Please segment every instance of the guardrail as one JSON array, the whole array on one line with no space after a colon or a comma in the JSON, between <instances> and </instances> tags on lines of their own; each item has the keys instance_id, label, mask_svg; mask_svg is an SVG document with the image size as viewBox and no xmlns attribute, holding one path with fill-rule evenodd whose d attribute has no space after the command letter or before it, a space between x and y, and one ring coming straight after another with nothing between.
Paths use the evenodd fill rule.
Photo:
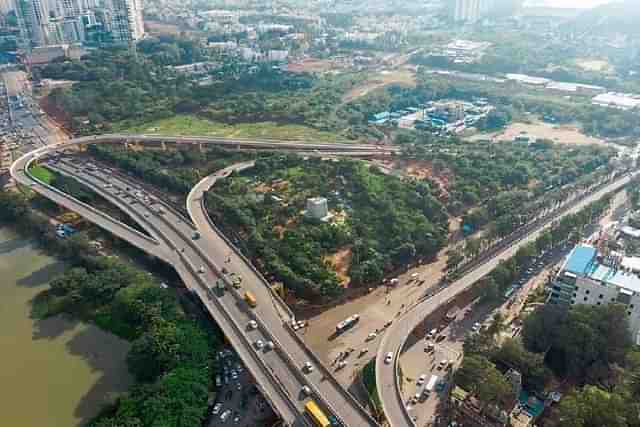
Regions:
<instances>
[{"instance_id":1,"label":"guardrail","mask_svg":"<svg viewBox=\"0 0 640 427\"><path fill-rule=\"evenodd\" d=\"M277 388L287 404L295 413L300 412L290 400L290 398L280 382L275 376L257 356L253 350L251 344L243 333L241 328L233 319L225 309L223 305L217 300L212 303L217 306L217 311L223 312L223 314L229 322L234 328L236 333L241 336L253 358L257 365L263 367L262 371L268 375ZM209 301L213 301L213 299L209 299L207 293L208 287L206 282L200 277L195 268L187 258L179 251L179 255L196 281L204 291L204 298L200 292L198 295L206 307ZM213 271L220 276L222 276L217 268L202 252L199 247L192 242L189 238L185 238L190 246L207 262L211 265ZM162 220L177 234L182 234L173 223L163 218ZM83 183L91 188L93 185L85 180L71 175L61 170L61 172ZM146 223L159 234L162 235L157 228L149 221L143 218L142 221ZM172 249L176 249L175 243L163 238ZM107 182L104 178L94 173L87 173L98 179ZM166 207L169 206L163 202L158 202ZM105 214L103 215L114 221L112 218ZM255 313L250 312L250 317Z\"/></svg>"},{"instance_id":2,"label":"guardrail","mask_svg":"<svg viewBox=\"0 0 640 427\"><path fill-rule=\"evenodd\" d=\"M315 353L311 351L299 335L295 333L288 322L283 321L286 331L296 340L307 356L311 360L323 370L323 376L329 380L336 388L340 390L360 413L364 417L368 420L371 425L378 425L377 421L363 408L357 400L347 392L343 388L331 373L327 370L325 366ZM207 221L210 226L227 244L250 268L268 290L274 299L290 313L290 319L295 318L287 305L273 290L269 285L267 280L227 237L218 228L208 214L204 200L204 190L203 197L200 198L200 205ZM326 406L330 408L334 414L339 418L338 414L327 402L323 402ZM248 165L241 170L251 168L254 165ZM291 358L287 353L286 357ZM316 389L316 394L320 396ZM211 188L210 185L207 190Z\"/></svg>"}]
</instances>

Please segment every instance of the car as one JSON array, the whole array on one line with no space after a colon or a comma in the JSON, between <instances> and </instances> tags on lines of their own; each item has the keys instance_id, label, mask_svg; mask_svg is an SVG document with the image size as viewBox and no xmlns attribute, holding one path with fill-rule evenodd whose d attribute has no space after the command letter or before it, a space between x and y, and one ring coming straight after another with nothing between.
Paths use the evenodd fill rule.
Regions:
<instances>
[{"instance_id":1,"label":"car","mask_svg":"<svg viewBox=\"0 0 640 427\"><path fill-rule=\"evenodd\" d=\"M205 270L204 266L202 266L198 269L198 273L202 274L206 271Z\"/></svg>"},{"instance_id":2,"label":"car","mask_svg":"<svg viewBox=\"0 0 640 427\"><path fill-rule=\"evenodd\" d=\"M258 339L259 340L255 341L255 347L259 350L261 350L264 346L264 342L262 340Z\"/></svg>"},{"instance_id":3,"label":"car","mask_svg":"<svg viewBox=\"0 0 640 427\"><path fill-rule=\"evenodd\" d=\"M216 415L221 411L222 407L222 403L219 403L215 404L212 410L212 415Z\"/></svg>"},{"instance_id":4,"label":"car","mask_svg":"<svg viewBox=\"0 0 640 427\"><path fill-rule=\"evenodd\" d=\"M257 322L254 320L250 320L248 324L248 329L253 330L257 328L258 326Z\"/></svg>"},{"instance_id":5,"label":"car","mask_svg":"<svg viewBox=\"0 0 640 427\"><path fill-rule=\"evenodd\" d=\"M384 325L385 329L386 328L392 325L393 321L394 320L391 320L387 321Z\"/></svg>"},{"instance_id":6,"label":"car","mask_svg":"<svg viewBox=\"0 0 640 427\"><path fill-rule=\"evenodd\" d=\"M346 365L347 367L348 362L346 361L340 361L337 366L337 369L341 369L345 367Z\"/></svg>"},{"instance_id":7,"label":"car","mask_svg":"<svg viewBox=\"0 0 640 427\"><path fill-rule=\"evenodd\" d=\"M309 362L305 362L302 369L303 371L304 372L309 373L313 372L313 365Z\"/></svg>"},{"instance_id":8,"label":"car","mask_svg":"<svg viewBox=\"0 0 640 427\"><path fill-rule=\"evenodd\" d=\"M440 370L446 367L449 363L447 359L444 359L440 361L437 366L437 369Z\"/></svg>"},{"instance_id":9,"label":"car","mask_svg":"<svg viewBox=\"0 0 640 427\"><path fill-rule=\"evenodd\" d=\"M241 391L242 389L242 385L239 381L236 385L236 389L237 391Z\"/></svg>"},{"instance_id":10,"label":"car","mask_svg":"<svg viewBox=\"0 0 640 427\"><path fill-rule=\"evenodd\" d=\"M478 322L475 322L471 329L473 331L471 332L476 332L480 330L481 326L482 325Z\"/></svg>"},{"instance_id":11,"label":"car","mask_svg":"<svg viewBox=\"0 0 640 427\"><path fill-rule=\"evenodd\" d=\"M428 353L434 351L435 347L435 344L433 343L429 343L425 346L424 351Z\"/></svg>"},{"instance_id":12,"label":"car","mask_svg":"<svg viewBox=\"0 0 640 427\"><path fill-rule=\"evenodd\" d=\"M420 386L425 382L426 378L426 374L421 374L423 375L420 375L416 383L417 386Z\"/></svg>"},{"instance_id":13,"label":"car","mask_svg":"<svg viewBox=\"0 0 640 427\"><path fill-rule=\"evenodd\" d=\"M274 345L273 341L267 341L265 345L265 350L273 350L275 347L275 343Z\"/></svg>"},{"instance_id":14,"label":"car","mask_svg":"<svg viewBox=\"0 0 640 427\"><path fill-rule=\"evenodd\" d=\"M446 340L446 336L445 334L441 334L437 336L435 341L438 343L444 340L445 338Z\"/></svg>"},{"instance_id":15,"label":"car","mask_svg":"<svg viewBox=\"0 0 640 427\"><path fill-rule=\"evenodd\" d=\"M231 415L232 411L229 409L225 410L227 411L222 412L224 413L220 416L220 420L223 422L227 422L226 421Z\"/></svg>"},{"instance_id":16,"label":"car","mask_svg":"<svg viewBox=\"0 0 640 427\"><path fill-rule=\"evenodd\" d=\"M310 387L306 385L304 385L301 390L304 395L308 396L312 394L312 391Z\"/></svg>"},{"instance_id":17,"label":"car","mask_svg":"<svg viewBox=\"0 0 640 427\"><path fill-rule=\"evenodd\" d=\"M388 352L386 355L385 360L384 360L386 364L390 364L392 362L393 358L393 354L392 352Z\"/></svg>"},{"instance_id":18,"label":"car","mask_svg":"<svg viewBox=\"0 0 640 427\"><path fill-rule=\"evenodd\" d=\"M238 378L238 373L234 370L232 371L231 372L231 377L234 381L235 380Z\"/></svg>"},{"instance_id":19,"label":"car","mask_svg":"<svg viewBox=\"0 0 640 427\"><path fill-rule=\"evenodd\" d=\"M241 419L240 415L238 414L237 413L233 419L234 424L235 423L239 423Z\"/></svg>"},{"instance_id":20,"label":"car","mask_svg":"<svg viewBox=\"0 0 640 427\"><path fill-rule=\"evenodd\" d=\"M370 341L374 340L377 336L378 335L374 332L372 332L368 334L366 341Z\"/></svg>"},{"instance_id":21,"label":"car","mask_svg":"<svg viewBox=\"0 0 640 427\"><path fill-rule=\"evenodd\" d=\"M196 231L192 235L192 239L194 240L198 240L200 237L200 233Z\"/></svg>"}]
</instances>

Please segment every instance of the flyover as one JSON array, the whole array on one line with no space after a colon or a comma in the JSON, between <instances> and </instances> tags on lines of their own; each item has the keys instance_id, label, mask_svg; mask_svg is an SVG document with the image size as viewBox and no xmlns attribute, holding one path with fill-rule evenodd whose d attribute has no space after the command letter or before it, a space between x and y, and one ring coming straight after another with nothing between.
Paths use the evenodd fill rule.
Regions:
<instances>
[{"instance_id":1,"label":"flyover","mask_svg":"<svg viewBox=\"0 0 640 427\"><path fill-rule=\"evenodd\" d=\"M416 303L402 316L394 321L382 338L376 357L376 381L378 392L387 421L391 427L413 427L415 423L406 408L400 388L399 363L400 355L410 334L423 323L426 318L440 307L453 301L456 296L469 289L479 280L491 272L501 262L514 256L518 249L536 239L554 222L567 215L578 212L589 204L598 200L610 193L617 191L629 183L634 175L625 175L590 194L569 203L557 211L527 227L508 244L498 250L485 260L469 270L463 277L447 286L430 298L426 298ZM391 363L386 363L385 358L389 353L393 354Z\"/></svg>"},{"instance_id":2,"label":"flyover","mask_svg":"<svg viewBox=\"0 0 640 427\"><path fill-rule=\"evenodd\" d=\"M342 388L290 327L291 315L286 306L273 295L255 269L219 235L217 241L210 239L191 239L196 228L157 198L146 208L144 203L132 204L131 194L126 194L126 188L139 188L134 181L112 176L101 178L99 170L89 174L83 167L72 166L56 158L56 154L75 147L98 143L134 143L142 140L146 144L162 143L191 144L210 144L239 149L278 149L352 156L386 155L396 150L371 150L371 146L361 146L349 144L311 144L265 141L220 140L212 138L174 138L133 135L109 135L98 137L79 138L62 144L40 148L19 158L10 169L12 177L19 183L63 206L78 213L108 231L128 241L143 250L173 265L189 290L197 296L227 336L275 409L288 425L307 425L303 414L303 403L306 398L300 394L303 385L307 385L312 389L315 399L346 426L376 426L376 422L347 391ZM78 180L127 213L148 232L147 236L33 177L28 172L29 164L51 155L55 158L50 166L59 172ZM243 280L242 286L255 292L261 302L255 310L250 310L238 292L233 291L228 277L221 272L227 258L233 258L226 268L235 268ZM276 342L276 349L262 354L256 352L253 345L257 339ZM211 288L217 279L224 279L229 290L220 297L213 297ZM260 326L257 331L247 332L248 320L256 320ZM300 369L306 363L311 363L314 369L306 375ZM163 215L157 212L160 205L165 206Z\"/></svg>"}]
</instances>

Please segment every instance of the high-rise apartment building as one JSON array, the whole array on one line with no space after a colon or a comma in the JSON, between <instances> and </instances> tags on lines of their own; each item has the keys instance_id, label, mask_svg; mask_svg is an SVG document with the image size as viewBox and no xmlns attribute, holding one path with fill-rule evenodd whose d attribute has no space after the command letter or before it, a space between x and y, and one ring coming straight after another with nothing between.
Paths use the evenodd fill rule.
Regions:
<instances>
[{"instance_id":1,"label":"high-rise apartment building","mask_svg":"<svg viewBox=\"0 0 640 427\"><path fill-rule=\"evenodd\" d=\"M143 13L142 0L104 0L99 2L95 0L18 0L19 21L26 44L32 47L71 43L81 43L86 41L101 42L127 43L141 39L144 35Z\"/></svg>"},{"instance_id":2,"label":"high-rise apartment building","mask_svg":"<svg viewBox=\"0 0 640 427\"><path fill-rule=\"evenodd\" d=\"M19 21L23 29L23 37L27 38L30 45L35 46L43 46L51 43L50 38L49 6L47 0L18 0L17 7L17 11L20 16Z\"/></svg>"},{"instance_id":3,"label":"high-rise apartment building","mask_svg":"<svg viewBox=\"0 0 640 427\"><path fill-rule=\"evenodd\" d=\"M459 22L467 22L472 23L477 21L480 19L481 13L482 0L453 0L452 16L454 21Z\"/></svg>"},{"instance_id":4,"label":"high-rise apartment building","mask_svg":"<svg viewBox=\"0 0 640 427\"><path fill-rule=\"evenodd\" d=\"M142 13L142 0L111 0L112 20L111 24L113 40L120 43L133 41L141 39L144 35L144 27Z\"/></svg>"}]
</instances>

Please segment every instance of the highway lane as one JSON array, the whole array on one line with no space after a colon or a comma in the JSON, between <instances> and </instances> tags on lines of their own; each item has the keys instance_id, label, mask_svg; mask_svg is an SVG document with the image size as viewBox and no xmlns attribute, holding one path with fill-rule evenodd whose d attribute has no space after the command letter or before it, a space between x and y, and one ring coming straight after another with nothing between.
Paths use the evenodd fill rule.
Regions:
<instances>
[{"instance_id":1,"label":"highway lane","mask_svg":"<svg viewBox=\"0 0 640 427\"><path fill-rule=\"evenodd\" d=\"M243 277L243 285L249 287L259 302L256 312L267 325L269 330L287 351L295 366L299 368L306 362L311 363L314 368L313 372L307 374L308 384L322 396L324 402L339 419L347 426L360 426L375 425L376 423L351 395L336 381L332 375L320 361L306 346L290 327L293 317L286 304L271 291L269 284L210 221L203 202L203 194L220 178L228 175L234 170L242 170L252 166L254 162L245 162L224 169L200 181L192 190L187 199L187 209L192 220L203 236L201 240L206 246L207 254L219 263L226 263L228 269Z\"/></svg>"},{"instance_id":2,"label":"highway lane","mask_svg":"<svg viewBox=\"0 0 640 427\"><path fill-rule=\"evenodd\" d=\"M224 331L241 358L274 408L289 425L305 424L302 416L304 396L300 394L304 382L297 376L288 374L290 367L287 361L279 351L256 351L254 343L259 339L266 343L270 338L269 334L261 328L249 331L247 327L249 321L256 318L240 296L228 291L213 297L207 289L211 288L219 277L214 268L211 268L191 236L195 230L188 220L176 213L167 205L156 199L146 203L135 196L140 190L136 182L98 171L79 170L73 165L63 162L59 162L49 167L58 172L72 177L113 203L122 206L124 211L133 217L141 217L145 219L140 225L154 230L161 235L163 240L179 255L179 259L173 264L187 288L198 295L212 316ZM164 214L157 214L160 207L164 210ZM127 187L132 189L128 192L121 190ZM113 186L105 188L105 183ZM136 198L135 204L130 202ZM197 272L202 268L203 273Z\"/></svg>"},{"instance_id":3,"label":"highway lane","mask_svg":"<svg viewBox=\"0 0 640 427\"><path fill-rule=\"evenodd\" d=\"M404 315L395 321L383 336L376 357L376 379L379 394L386 417L391 427L414 426L415 424L407 410L401 394L397 376L399 355L410 333L422 323L424 319L442 305L446 304L493 270L501 261L506 260L513 256L519 248L533 241L555 221L569 214L576 213L589 204L621 188L630 181L631 176L624 176L583 199L576 201L574 205L549 219L539 226L535 227L518 240L496 253L493 257L470 271L463 277L430 298L416 304ZM393 353L393 361L387 365L384 360L388 353Z\"/></svg>"},{"instance_id":4,"label":"highway lane","mask_svg":"<svg viewBox=\"0 0 640 427\"><path fill-rule=\"evenodd\" d=\"M159 241L140 232L132 228L125 224L119 222L90 206L71 197L52 187L33 181L25 172L25 167L33 157L28 154L15 161L11 168L11 175L20 183L31 188L30 189L63 207L76 212L91 222L102 225L115 235L133 244L148 253L166 262L171 263L175 262L175 256L166 246L161 245Z\"/></svg>"},{"instance_id":5,"label":"highway lane","mask_svg":"<svg viewBox=\"0 0 640 427\"><path fill-rule=\"evenodd\" d=\"M292 334L287 328L286 320L289 313L285 306L274 303L271 307L267 304L261 304L255 312L255 317L263 327L261 331L270 337L281 351L277 353L287 360L287 366L265 371L272 378L271 385L278 385L280 393L288 394L282 389L299 390L300 385L308 381L300 369L305 362L312 362L316 368L309 376L309 385L316 394L316 399L323 406L343 421L346 426L364 426L377 424L349 393L343 390L298 337ZM22 184L30 185L32 181L24 172L24 168L37 157L74 147L94 143L116 143L140 141L147 143L158 143L165 141L179 143L206 143L236 148L292 150L308 152L312 155L321 155L321 153L338 153L342 155L377 155L390 153L396 150L372 151L369 145L360 146L353 144L306 144L286 142L231 140L212 138L198 138L166 137L131 135L107 135L108 136L78 138L69 142L36 150L12 165L12 176ZM91 208L67 196L45 192L45 197L53 197L66 207L88 217L102 227L126 238L130 237L115 232L124 225L97 215L92 215ZM215 263L206 252L201 253L202 259L213 271L219 271L219 265L224 262L221 247L217 246L214 251ZM198 259L196 254L187 253L189 258L178 251L180 260L186 267L181 269L179 260L176 268L179 272L193 270L199 267L191 262L191 257ZM168 239L166 235L158 232L160 228L156 222L146 221L148 226L153 223L153 227L144 227L159 235L166 245L171 246L176 235ZM195 287L191 287L207 305L206 291ZM274 409L287 420L287 410L280 405ZM296 396L290 390L287 403L296 406ZM113 200L127 211L127 200ZM245 274L254 274L250 264L239 263L244 268L249 268ZM149 248L148 244L134 241L131 242L145 250ZM238 295L234 294L235 307L244 308L243 303L238 303ZM270 328L278 324L276 334L271 334ZM256 287L259 298L265 287ZM195 252L202 251L193 241L189 241L189 245L198 247ZM224 326L224 318L221 322L213 311L214 318ZM95 187L100 194L107 195L101 188ZM295 422L303 422L298 412ZM76 175L76 171L70 169L66 172ZM33 187L46 187L42 182ZM205 244L205 251L212 249L202 240ZM202 289L206 288L206 283L200 283ZM229 315L228 311L222 310L224 315ZM241 344L232 340L234 346ZM271 391L267 390L266 395L271 395ZM241 316L237 311L233 316ZM265 316L266 320L262 320L260 316ZM292 383L294 378L299 383ZM189 225L182 220L181 224ZM172 264L177 262L169 259Z\"/></svg>"}]
</instances>

